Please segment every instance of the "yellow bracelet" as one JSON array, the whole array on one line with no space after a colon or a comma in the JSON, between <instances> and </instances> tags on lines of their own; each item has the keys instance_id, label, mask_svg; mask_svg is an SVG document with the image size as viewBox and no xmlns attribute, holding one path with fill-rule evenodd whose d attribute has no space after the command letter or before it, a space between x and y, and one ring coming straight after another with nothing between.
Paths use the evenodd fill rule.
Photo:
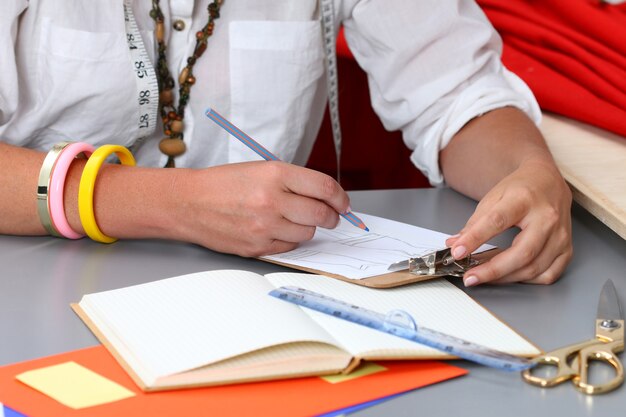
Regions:
<instances>
[{"instance_id":1,"label":"yellow bracelet","mask_svg":"<svg viewBox=\"0 0 626 417\"><path fill-rule=\"evenodd\" d=\"M107 157L113 153L117 155L122 165L135 166L135 160L130 151L125 147L118 145L103 145L96 150L89 158L85 166L80 180L78 196L79 215L81 222L86 234L93 240L103 243L112 243L118 240L102 233L97 224L95 217L93 203L95 183L99 170Z\"/></svg>"},{"instance_id":2,"label":"yellow bracelet","mask_svg":"<svg viewBox=\"0 0 626 417\"><path fill-rule=\"evenodd\" d=\"M50 213L49 198L49 192L51 176L52 172L57 161L62 152L70 143L70 142L63 141L56 144L52 147L45 157L39 174L37 190L37 209L40 220L46 231L50 234L57 237L62 237L53 225Z\"/></svg>"}]
</instances>

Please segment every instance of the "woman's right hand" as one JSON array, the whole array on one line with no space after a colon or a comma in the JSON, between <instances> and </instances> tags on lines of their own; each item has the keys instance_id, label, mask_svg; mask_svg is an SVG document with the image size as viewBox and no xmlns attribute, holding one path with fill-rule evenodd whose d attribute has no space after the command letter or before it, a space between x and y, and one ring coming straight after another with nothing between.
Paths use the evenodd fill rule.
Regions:
<instances>
[{"instance_id":1,"label":"woman's right hand","mask_svg":"<svg viewBox=\"0 0 626 417\"><path fill-rule=\"evenodd\" d=\"M317 226L331 228L337 226L339 214L348 211L349 199L346 193L334 179L317 171L277 161L258 161L218 166L204 169L156 168L134 167L106 164L99 171L94 192L95 217L100 230L106 235L117 238L153 238L174 239L198 244L217 251L246 256L257 256L286 251L311 238ZM0 234L41 235L46 233L38 217L36 192L38 176L45 153L0 143ZM84 233L78 213L78 188L85 160L76 159L71 165L66 180L64 196L65 215L75 232Z\"/></svg>"},{"instance_id":2,"label":"woman's right hand","mask_svg":"<svg viewBox=\"0 0 626 417\"><path fill-rule=\"evenodd\" d=\"M214 250L245 256L258 256L287 251L296 247L298 243L309 240L313 237L316 227L333 228L338 224L340 214L349 210L349 196L332 177L313 170L282 162L259 161L225 165L199 170L177 170L170 185L170 192L174 198L169 200L172 206L167 210L171 216L171 238L196 243Z\"/></svg>"}]
</instances>

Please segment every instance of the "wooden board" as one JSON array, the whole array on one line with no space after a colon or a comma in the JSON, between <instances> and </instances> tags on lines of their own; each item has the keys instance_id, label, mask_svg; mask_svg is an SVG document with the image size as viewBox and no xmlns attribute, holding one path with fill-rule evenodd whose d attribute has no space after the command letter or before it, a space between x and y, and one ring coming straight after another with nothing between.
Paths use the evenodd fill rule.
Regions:
<instances>
[{"instance_id":1,"label":"wooden board","mask_svg":"<svg viewBox=\"0 0 626 417\"><path fill-rule=\"evenodd\" d=\"M549 147L564 177L572 189L574 200L623 238L626 239L626 138L592 126L564 117L545 112L541 128Z\"/></svg>"}]
</instances>

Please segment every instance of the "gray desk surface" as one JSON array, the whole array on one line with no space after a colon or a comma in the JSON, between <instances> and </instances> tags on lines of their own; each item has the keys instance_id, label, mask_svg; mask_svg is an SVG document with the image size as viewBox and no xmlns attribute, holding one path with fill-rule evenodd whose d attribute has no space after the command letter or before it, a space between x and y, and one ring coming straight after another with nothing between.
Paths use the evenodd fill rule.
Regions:
<instances>
[{"instance_id":1,"label":"gray desk surface","mask_svg":"<svg viewBox=\"0 0 626 417\"><path fill-rule=\"evenodd\" d=\"M203 270L231 268L251 270L263 273L285 270L278 266L255 260L215 253L193 245L162 241L124 241L109 245L96 244L86 239L79 241L35 237L31 238L0 236L0 365L36 358L97 344L96 340L68 306L85 294ZM608 277L613 279L622 303L626 305L626 241L579 207L573 206L575 258L560 281L550 286L515 285L474 287L465 291L544 350L592 337L598 296L602 285ZM519 375L489 369L461 361L454 363L471 371L464 377L420 389L357 413L363 416L386 416L517 415L618 416L626 411L626 386L603 396L589 397L575 391L569 383L550 389L539 389L523 383ZM351 193L352 205L356 210L450 233L456 233L475 207L475 203L448 189L362 191ZM512 231L493 240L495 245L508 246L514 235Z\"/></svg>"}]
</instances>

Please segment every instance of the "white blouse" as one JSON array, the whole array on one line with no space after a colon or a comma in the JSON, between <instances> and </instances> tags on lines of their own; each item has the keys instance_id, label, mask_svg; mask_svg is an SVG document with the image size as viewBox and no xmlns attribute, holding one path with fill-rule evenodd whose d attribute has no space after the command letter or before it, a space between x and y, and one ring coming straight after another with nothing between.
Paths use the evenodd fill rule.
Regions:
<instances>
[{"instance_id":1,"label":"white blouse","mask_svg":"<svg viewBox=\"0 0 626 417\"><path fill-rule=\"evenodd\" d=\"M13 0L0 2L0 141L46 151L59 140L87 141L94 144L117 143L128 146L136 144L135 153L140 166L163 166L166 158L158 150L159 140L164 137L160 120L146 127L138 92L137 68L128 47L123 0ZM344 26L347 41L358 62L368 74L372 104L387 130L402 130L405 144L413 151L411 159L435 185L443 183L437 156L456 132L472 118L499 106L517 106L539 123L540 111L527 85L500 64L501 41L475 2L467 0L334 0L336 20ZM299 164L306 163L322 119L327 97L324 53L318 0L225 0L206 51L193 68L196 80L184 118L187 152L175 159L178 167L201 167L260 158L203 115L210 106L284 160ZM196 44L195 33L207 23L207 0L160 0L165 19L168 65L176 80ZM153 19L149 17L151 0L129 0L143 43L153 64L156 56ZM173 30L173 21L184 22L184 30Z\"/></svg>"}]
</instances>

